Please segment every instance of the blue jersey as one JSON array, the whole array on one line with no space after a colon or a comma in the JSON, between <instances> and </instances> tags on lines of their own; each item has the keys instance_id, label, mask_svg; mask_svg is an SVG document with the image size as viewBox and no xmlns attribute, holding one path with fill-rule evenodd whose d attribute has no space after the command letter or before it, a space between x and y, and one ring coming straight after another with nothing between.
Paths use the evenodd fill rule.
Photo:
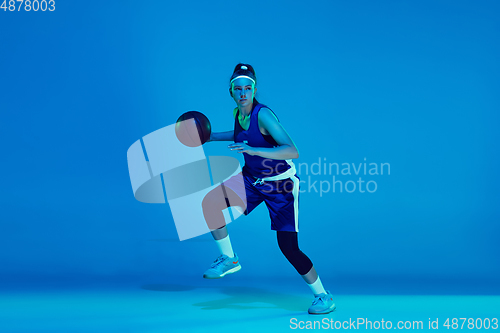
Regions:
<instances>
[{"instance_id":1,"label":"blue jersey","mask_svg":"<svg viewBox=\"0 0 500 333\"><path fill-rule=\"evenodd\" d=\"M235 117L234 136L234 143L243 142L252 147L272 148L279 146L271 135L264 135L260 132L258 122L258 114L262 106L269 109L266 105L260 104L254 104L251 112L249 129L244 131L239 122L239 108ZM260 156L243 153L245 162L245 166L243 167L243 171L248 173L253 176L259 178L264 178L274 176L286 172L291 166L290 164L291 160L281 160L265 158ZM270 109L273 114L275 113Z\"/></svg>"}]
</instances>

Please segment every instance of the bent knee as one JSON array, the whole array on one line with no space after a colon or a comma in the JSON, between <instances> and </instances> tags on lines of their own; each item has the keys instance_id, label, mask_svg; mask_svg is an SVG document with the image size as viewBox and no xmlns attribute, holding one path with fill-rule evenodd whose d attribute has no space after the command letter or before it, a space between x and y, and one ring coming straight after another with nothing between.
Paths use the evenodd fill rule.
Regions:
<instances>
[{"instance_id":1,"label":"bent knee","mask_svg":"<svg viewBox=\"0 0 500 333\"><path fill-rule=\"evenodd\" d=\"M221 189L218 187L207 193L207 195L203 198L202 203L203 210L204 209L223 209L227 208L227 200L223 194Z\"/></svg>"},{"instance_id":2,"label":"bent knee","mask_svg":"<svg viewBox=\"0 0 500 333\"><path fill-rule=\"evenodd\" d=\"M293 249L281 248L282 253L288 258L294 258L299 257L303 255L303 252L299 249Z\"/></svg>"}]
</instances>

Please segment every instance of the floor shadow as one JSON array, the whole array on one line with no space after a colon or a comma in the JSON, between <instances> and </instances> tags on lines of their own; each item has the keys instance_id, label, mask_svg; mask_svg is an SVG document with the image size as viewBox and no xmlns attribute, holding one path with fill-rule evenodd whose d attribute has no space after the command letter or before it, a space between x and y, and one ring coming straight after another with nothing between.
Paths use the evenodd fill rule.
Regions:
<instances>
[{"instance_id":1,"label":"floor shadow","mask_svg":"<svg viewBox=\"0 0 500 333\"><path fill-rule=\"evenodd\" d=\"M228 296L228 298L196 303L192 304L199 307L203 310L234 309L239 310L254 309L270 309L274 308L287 310L290 311L302 311L306 308L311 305L312 298L305 297L273 292L266 290L252 287L232 286L225 287L214 287L220 290L221 293Z\"/></svg>"},{"instance_id":2,"label":"floor shadow","mask_svg":"<svg viewBox=\"0 0 500 333\"><path fill-rule=\"evenodd\" d=\"M210 287L204 286L195 286L172 284L149 284L141 286L141 289L165 292L176 292L191 291L197 289L216 289L220 294L228 296L227 298L195 303L192 305L199 307L203 310L234 309L238 310L257 309L282 309L290 311L302 311L306 308L311 305L313 298L309 297L292 295L283 293L273 292L259 288L242 286L214 286Z\"/></svg>"},{"instance_id":3,"label":"floor shadow","mask_svg":"<svg viewBox=\"0 0 500 333\"><path fill-rule=\"evenodd\" d=\"M191 291L189 290L193 290L199 288L195 286L191 286L172 284L149 284L141 286L141 289L149 290L153 291L174 292Z\"/></svg>"}]
</instances>

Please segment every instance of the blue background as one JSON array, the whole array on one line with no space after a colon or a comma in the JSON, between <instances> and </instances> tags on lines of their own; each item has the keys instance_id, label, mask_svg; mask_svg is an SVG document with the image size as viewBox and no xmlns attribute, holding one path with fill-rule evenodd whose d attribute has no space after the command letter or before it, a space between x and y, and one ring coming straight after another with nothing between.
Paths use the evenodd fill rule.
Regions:
<instances>
[{"instance_id":1,"label":"blue background","mask_svg":"<svg viewBox=\"0 0 500 333\"><path fill-rule=\"evenodd\" d=\"M180 281L182 276L198 278L219 253L209 234L179 243L168 204L144 204L134 200L125 156L129 146L144 135L171 124L186 110L200 110L210 118L214 132L232 130L234 104L226 87L237 62L251 63L257 71L259 101L272 107L301 153L295 163L317 163L319 158L334 163L390 163L390 175L361 177L378 182L375 193L301 193L299 245L314 263L325 285L338 292L351 281L390 281L434 281L442 287L458 281L479 281L484 293L497 293L500 275L498 143L499 105L499 4L494 1L336 1L166 2L108 1L104 2L58 1L55 12L0 12L0 93L2 160L0 274L4 280L28 282L138 279L142 281ZM291 277L301 279L279 251L264 204L248 216L228 225L233 247L246 267L241 276ZM227 142L205 144L206 155L237 155L226 148ZM338 175L336 180L356 181L359 177ZM313 180L330 180L332 176L322 175Z\"/></svg>"}]
</instances>

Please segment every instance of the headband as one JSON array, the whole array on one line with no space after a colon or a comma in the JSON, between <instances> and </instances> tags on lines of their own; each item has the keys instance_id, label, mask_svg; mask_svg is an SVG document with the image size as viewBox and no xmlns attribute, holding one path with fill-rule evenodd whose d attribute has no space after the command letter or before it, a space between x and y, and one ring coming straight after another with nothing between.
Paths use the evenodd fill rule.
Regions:
<instances>
[{"instance_id":1,"label":"headband","mask_svg":"<svg viewBox=\"0 0 500 333\"><path fill-rule=\"evenodd\" d=\"M244 77L250 79L255 85L255 80L248 76L244 75L239 75L241 76L238 76L232 79L230 82L231 83L235 80L239 78L240 78Z\"/></svg>"}]
</instances>

